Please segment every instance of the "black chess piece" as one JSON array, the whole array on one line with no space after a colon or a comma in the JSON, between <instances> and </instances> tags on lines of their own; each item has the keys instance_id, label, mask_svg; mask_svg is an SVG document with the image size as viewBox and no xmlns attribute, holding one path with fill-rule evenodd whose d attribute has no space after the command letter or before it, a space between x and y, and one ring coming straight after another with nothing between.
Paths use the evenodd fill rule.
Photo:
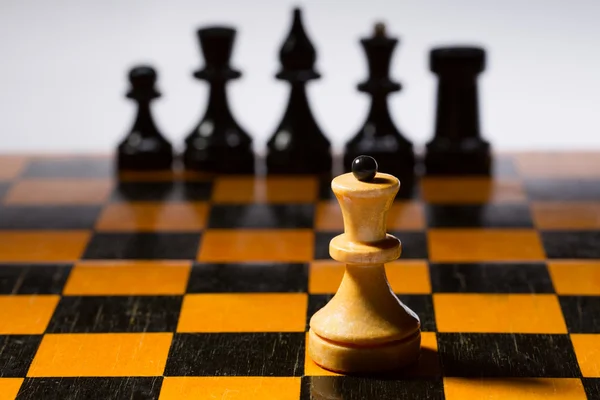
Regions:
<instances>
[{"instance_id":1,"label":"black chess piece","mask_svg":"<svg viewBox=\"0 0 600 400\"><path fill-rule=\"evenodd\" d=\"M401 89L401 85L390 78L390 67L392 54L399 40L387 36L385 25L381 23L376 23L372 37L363 39L360 42L366 53L369 70L369 77L365 82L358 84L358 90L367 93L371 96L371 107L366 120L359 132L346 144L344 155L344 166L346 171L350 171L353 160L360 155L368 155L376 159L381 172L388 173L398 177L402 183L399 196L406 197L412 192L415 172L415 157L412 143L398 130L391 118L387 99L388 95Z\"/></svg>"},{"instance_id":2,"label":"black chess piece","mask_svg":"<svg viewBox=\"0 0 600 400\"><path fill-rule=\"evenodd\" d=\"M184 166L189 169L217 173L252 174L254 170L254 155L251 138L240 126L233 117L227 100L226 85L229 80L240 78L241 73L229 66L236 30L226 27L216 26L200 29L196 32L198 36L205 61L205 66L193 74L197 79L209 82L210 92L207 109L201 121L187 137L185 141L186 147L183 156Z\"/></svg>"},{"instance_id":3,"label":"black chess piece","mask_svg":"<svg viewBox=\"0 0 600 400\"><path fill-rule=\"evenodd\" d=\"M163 170L172 168L173 152L172 146L159 131L154 122L151 114L150 103L153 99L158 98L160 94L155 87L157 72L151 66L137 66L130 70L129 77L131 88L126 96L136 101L138 105L137 115L134 124L126 138L119 145L117 151L117 167L121 170Z\"/></svg>"},{"instance_id":4,"label":"black chess piece","mask_svg":"<svg viewBox=\"0 0 600 400\"><path fill-rule=\"evenodd\" d=\"M481 137L478 104L477 76L485 69L485 50L477 47L444 47L434 49L430 52L430 69L439 77L437 97L437 109L435 133L434 137L426 146L425 168L427 174L438 175L490 175L492 157L489 143Z\"/></svg>"},{"instance_id":5,"label":"black chess piece","mask_svg":"<svg viewBox=\"0 0 600 400\"><path fill-rule=\"evenodd\" d=\"M331 146L329 140L325 137L314 118L307 99L306 86L308 81L317 79L321 76L314 68L316 57L316 52L305 31L302 21L300 9L295 8L293 14L293 23L290 31L280 51L280 59L282 68L275 78L290 82L291 90L289 102L282 120L273 136L268 140L266 161L268 173L279 174L325 174L330 173L332 166Z\"/></svg>"}]
</instances>

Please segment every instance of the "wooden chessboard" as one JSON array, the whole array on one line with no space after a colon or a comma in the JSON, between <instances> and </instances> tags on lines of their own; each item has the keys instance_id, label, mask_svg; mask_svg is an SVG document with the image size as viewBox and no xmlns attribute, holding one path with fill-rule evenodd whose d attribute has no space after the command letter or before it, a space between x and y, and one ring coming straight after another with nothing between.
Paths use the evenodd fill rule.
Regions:
<instances>
[{"instance_id":1,"label":"wooden chessboard","mask_svg":"<svg viewBox=\"0 0 600 400\"><path fill-rule=\"evenodd\" d=\"M391 377L341 377L318 368L304 353L308 319L335 293L344 269L328 257L328 243L343 227L339 209L327 183L310 177L282 178L206 177L181 174L130 174L114 180L109 158L54 158L0 157L0 394L0 399L324 399L587 399L600 399L600 154L509 154L498 156L493 179L475 178L422 179L412 197L397 200L390 211L388 227L403 243L402 258L386 266L392 289L422 318L423 354L419 364Z\"/></svg>"}]
</instances>

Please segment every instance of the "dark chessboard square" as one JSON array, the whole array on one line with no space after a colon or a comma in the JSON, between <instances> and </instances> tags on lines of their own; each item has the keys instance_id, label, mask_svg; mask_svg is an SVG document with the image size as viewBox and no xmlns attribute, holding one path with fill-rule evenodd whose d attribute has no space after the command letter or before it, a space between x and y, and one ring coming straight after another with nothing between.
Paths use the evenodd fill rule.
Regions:
<instances>
[{"instance_id":1,"label":"dark chessboard square","mask_svg":"<svg viewBox=\"0 0 600 400\"><path fill-rule=\"evenodd\" d=\"M600 333L600 296L559 296L559 299L566 324L570 333Z\"/></svg>"},{"instance_id":2,"label":"dark chessboard square","mask_svg":"<svg viewBox=\"0 0 600 400\"><path fill-rule=\"evenodd\" d=\"M84 158L49 158L32 160L28 165L23 176L29 178L105 178L113 175L114 170L111 158L92 158L86 157Z\"/></svg>"},{"instance_id":3,"label":"dark chessboard square","mask_svg":"<svg viewBox=\"0 0 600 400\"><path fill-rule=\"evenodd\" d=\"M315 232L314 255L314 259L320 260L321 259L331 259L329 252L329 246L330 242L333 238L342 232Z\"/></svg>"},{"instance_id":4,"label":"dark chessboard square","mask_svg":"<svg viewBox=\"0 0 600 400\"><path fill-rule=\"evenodd\" d=\"M400 239L402 246L402 251L400 259L428 259L428 250L427 237L425 232L392 231L388 233Z\"/></svg>"},{"instance_id":5,"label":"dark chessboard square","mask_svg":"<svg viewBox=\"0 0 600 400\"><path fill-rule=\"evenodd\" d=\"M84 254L84 259L195 259L200 241L200 233L162 233L158 234L152 233L137 233L133 234L123 233L96 233L90 241Z\"/></svg>"},{"instance_id":6,"label":"dark chessboard square","mask_svg":"<svg viewBox=\"0 0 600 400\"><path fill-rule=\"evenodd\" d=\"M155 182L131 182L119 182L112 196L112 201L200 201L209 199L212 192L212 182L207 182L185 181Z\"/></svg>"},{"instance_id":7,"label":"dark chessboard square","mask_svg":"<svg viewBox=\"0 0 600 400\"><path fill-rule=\"evenodd\" d=\"M90 229L94 227L97 218L100 212L100 207L96 206L0 206L0 229Z\"/></svg>"},{"instance_id":8,"label":"dark chessboard square","mask_svg":"<svg viewBox=\"0 0 600 400\"><path fill-rule=\"evenodd\" d=\"M310 320L315 313L326 305L330 301L334 294L328 294L324 295L309 295L308 305L307 308L306 331L308 331L310 327Z\"/></svg>"},{"instance_id":9,"label":"dark chessboard square","mask_svg":"<svg viewBox=\"0 0 600 400\"><path fill-rule=\"evenodd\" d=\"M305 333L210 333L208 334L175 334L172 343L165 370L165 376L302 376L304 369L305 345Z\"/></svg>"},{"instance_id":10,"label":"dark chessboard square","mask_svg":"<svg viewBox=\"0 0 600 400\"><path fill-rule=\"evenodd\" d=\"M334 199L336 198L331 187L331 179L321 179L319 182L319 199L322 200L327 200Z\"/></svg>"},{"instance_id":11,"label":"dark chessboard square","mask_svg":"<svg viewBox=\"0 0 600 400\"><path fill-rule=\"evenodd\" d=\"M172 332L176 330L180 310L182 302L182 296L118 296L102 297L98 296L80 297L65 296L61 299L47 328L48 333L75 333L128 332Z\"/></svg>"},{"instance_id":12,"label":"dark chessboard square","mask_svg":"<svg viewBox=\"0 0 600 400\"><path fill-rule=\"evenodd\" d=\"M545 264L541 263L508 263L436 264L431 263L430 268L430 276L433 292L438 293L444 292L451 293L553 293L554 289L551 279Z\"/></svg>"},{"instance_id":13,"label":"dark chessboard square","mask_svg":"<svg viewBox=\"0 0 600 400\"><path fill-rule=\"evenodd\" d=\"M75 399L139 399L150 400L159 398L163 377L66 377L44 378L26 378L23 383L15 400L35 400L39 399L52 400Z\"/></svg>"},{"instance_id":14,"label":"dark chessboard square","mask_svg":"<svg viewBox=\"0 0 600 400\"><path fill-rule=\"evenodd\" d=\"M600 258L600 231L542 231L540 234L546 254L548 258L573 259L596 259Z\"/></svg>"},{"instance_id":15,"label":"dark chessboard square","mask_svg":"<svg viewBox=\"0 0 600 400\"><path fill-rule=\"evenodd\" d=\"M0 377L25 377L41 341L43 335L0 335Z\"/></svg>"},{"instance_id":16,"label":"dark chessboard square","mask_svg":"<svg viewBox=\"0 0 600 400\"><path fill-rule=\"evenodd\" d=\"M582 380L586 395L588 400L600 400L600 378L583 378Z\"/></svg>"},{"instance_id":17,"label":"dark chessboard square","mask_svg":"<svg viewBox=\"0 0 600 400\"><path fill-rule=\"evenodd\" d=\"M429 227L442 228L446 227L450 228L471 227L498 228L528 228L533 227L533 222L528 204L497 205L483 204L481 205L430 205L426 207L427 222Z\"/></svg>"},{"instance_id":18,"label":"dark chessboard square","mask_svg":"<svg viewBox=\"0 0 600 400\"><path fill-rule=\"evenodd\" d=\"M310 204L287 204L283 205L265 204L252 204L248 205L213 205L210 212L210 216L208 224L209 228L270 228L274 229L295 228L312 228L314 219L314 205Z\"/></svg>"},{"instance_id":19,"label":"dark chessboard square","mask_svg":"<svg viewBox=\"0 0 600 400\"><path fill-rule=\"evenodd\" d=\"M581 375L575 354L568 335L532 334L515 334L437 333L438 349L441 358L443 375L450 377L487 377L510 378L525 377L532 378L536 377L545 378L575 378Z\"/></svg>"},{"instance_id":20,"label":"dark chessboard square","mask_svg":"<svg viewBox=\"0 0 600 400\"><path fill-rule=\"evenodd\" d=\"M441 379L414 379L406 378L392 379L346 376L315 376L311 377L302 377L300 400L329 399L360 400L372 399L383 400L427 400L444 399L443 383Z\"/></svg>"},{"instance_id":21,"label":"dark chessboard square","mask_svg":"<svg viewBox=\"0 0 600 400\"><path fill-rule=\"evenodd\" d=\"M308 266L304 264L276 263L237 263L235 264L197 264L193 266L188 283L187 293L202 293L225 292L233 293L264 292L307 292Z\"/></svg>"},{"instance_id":22,"label":"dark chessboard square","mask_svg":"<svg viewBox=\"0 0 600 400\"><path fill-rule=\"evenodd\" d=\"M570 179L532 179L525 182L525 186L528 197L533 200L554 201L595 201L600 200L600 180L596 180L588 179L584 180Z\"/></svg>"},{"instance_id":23,"label":"dark chessboard square","mask_svg":"<svg viewBox=\"0 0 600 400\"><path fill-rule=\"evenodd\" d=\"M43 265L15 264L17 265L0 264L0 294L60 294L62 291L71 270L71 265L59 265L53 264Z\"/></svg>"},{"instance_id":24,"label":"dark chessboard square","mask_svg":"<svg viewBox=\"0 0 600 400\"><path fill-rule=\"evenodd\" d=\"M398 295L398 298L408 307L418 315L421 323L421 330L435 332L436 330L436 323L433 304L432 295Z\"/></svg>"}]
</instances>

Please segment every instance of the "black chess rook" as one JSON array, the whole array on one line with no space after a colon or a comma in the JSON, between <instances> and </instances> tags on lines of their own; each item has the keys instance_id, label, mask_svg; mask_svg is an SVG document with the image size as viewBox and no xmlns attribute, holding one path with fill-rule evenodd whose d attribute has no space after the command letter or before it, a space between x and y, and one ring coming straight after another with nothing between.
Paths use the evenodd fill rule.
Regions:
<instances>
[{"instance_id":1,"label":"black chess rook","mask_svg":"<svg viewBox=\"0 0 600 400\"><path fill-rule=\"evenodd\" d=\"M316 52L304 29L300 9L295 9L293 15L293 22L292 27L280 51L281 71L276 75L277 79L284 80L290 82L291 90L289 101L283 118L272 137L268 140L266 164L268 173L275 174L326 174L330 173L332 166L330 143L321 130L315 120L309 105L306 90L307 81L317 79L321 76L314 68L316 57Z\"/></svg>"},{"instance_id":2,"label":"black chess rook","mask_svg":"<svg viewBox=\"0 0 600 400\"><path fill-rule=\"evenodd\" d=\"M489 175L491 168L491 152L489 143L482 138L480 130L477 77L485 68L485 50L477 47L444 47L433 49L430 54L430 68L439 77L437 99L437 106L434 138L426 146L425 166L427 175Z\"/></svg>"},{"instance_id":3,"label":"black chess rook","mask_svg":"<svg viewBox=\"0 0 600 400\"><path fill-rule=\"evenodd\" d=\"M155 87L157 76L156 70L149 66L137 66L130 70L129 77L131 88L127 94L127 97L136 101L138 105L137 115L132 128L126 137L119 145L117 151L117 169L122 170L163 170L171 168L173 160L173 151L172 146L168 141L159 131L152 117L150 106L151 101L161 96Z\"/></svg>"},{"instance_id":4,"label":"black chess rook","mask_svg":"<svg viewBox=\"0 0 600 400\"><path fill-rule=\"evenodd\" d=\"M254 156L251 138L233 117L227 99L226 85L230 80L239 78L242 73L230 67L230 60L236 31L230 27L215 26L197 30L198 37L205 61L205 66L194 74L197 79L207 81L210 86L208 105L201 121L185 139L185 150L183 156L184 165L187 169L215 173L252 174L254 170Z\"/></svg>"}]
</instances>

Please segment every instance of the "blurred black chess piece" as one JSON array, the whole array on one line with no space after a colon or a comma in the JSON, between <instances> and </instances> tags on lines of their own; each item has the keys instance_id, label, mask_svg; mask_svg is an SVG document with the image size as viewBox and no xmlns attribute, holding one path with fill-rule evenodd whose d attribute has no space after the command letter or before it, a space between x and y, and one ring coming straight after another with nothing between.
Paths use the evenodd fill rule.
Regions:
<instances>
[{"instance_id":1,"label":"blurred black chess piece","mask_svg":"<svg viewBox=\"0 0 600 400\"><path fill-rule=\"evenodd\" d=\"M254 172L254 156L251 137L245 132L235 120L229 108L226 91L226 85L229 80L240 78L241 73L229 66L236 31L232 28L216 26L197 30L197 33L205 61L205 66L193 74L197 79L209 82L210 88L210 94L206 111L201 121L188 136L185 140L186 147L183 156L184 165L187 169L218 173L250 174Z\"/></svg>"},{"instance_id":2,"label":"blurred black chess piece","mask_svg":"<svg viewBox=\"0 0 600 400\"><path fill-rule=\"evenodd\" d=\"M330 173L332 166L331 146L329 140L325 137L314 118L307 99L306 86L308 81L319 78L320 74L315 71L316 52L305 31L302 22L300 9L295 8L293 12L293 23L290 31L280 51L280 59L282 68L275 78L290 82L291 88L290 98L284 115L274 135L268 140L266 161L268 173L281 174L326 174Z\"/></svg>"},{"instance_id":3,"label":"blurred black chess piece","mask_svg":"<svg viewBox=\"0 0 600 400\"><path fill-rule=\"evenodd\" d=\"M437 106L436 125L434 138L427 144L425 162L426 173L434 175L489 175L491 168L491 153L489 143L481 137L478 104L477 76L485 69L485 50L477 47L443 47L434 49L430 52L430 68L439 78L437 98Z\"/></svg>"},{"instance_id":4,"label":"blurred black chess piece","mask_svg":"<svg viewBox=\"0 0 600 400\"><path fill-rule=\"evenodd\" d=\"M372 37L363 39L360 42L366 53L369 70L369 77L365 82L358 84L358 90L367 93L371 96L371 107L366 120L359 132L346 144L344 155L344 171L350 171L353 160L360 155L368 155L375 158L379 166L379 171L396 176L402 182L398 197L409 197L414 186L415 166L415 157L412 143L398 130L391 118L387 99L388 95L401 89L401 85L390 79L390 67L392 54L399 40L387 36L385 24L376 23Z\"/></svg>"},{"instance_id":5,"label":"blurred black chess piece","mask_svg":"<svg viewBox=\"0 0 600 400\"><path fill-rule=\"evenodd\" d=\"M136 101L138 105L137 115L134 124L126 138L119 145L117 151L117 166L119 170L163 170L172 168L173 154L172 146L159 131L154 122L151 114L150 103L153 99L158 98L160 94L155 87L157 72L151 66L136 66L128 72L131 88L126 96Z\"/></svg>"}]
</instances>

